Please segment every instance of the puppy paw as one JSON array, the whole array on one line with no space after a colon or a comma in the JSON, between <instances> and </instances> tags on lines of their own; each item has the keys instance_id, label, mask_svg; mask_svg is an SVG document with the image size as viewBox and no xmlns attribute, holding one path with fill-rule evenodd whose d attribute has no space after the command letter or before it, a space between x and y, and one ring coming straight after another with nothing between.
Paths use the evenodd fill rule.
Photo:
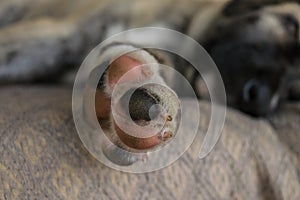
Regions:
<instances>
[{"instance_id":1,"label":"puppy paw","mask_svg":"<svg viewBox=\"0 0 300 200\"><path fill-rule=\"evenodd\" d=\"M152 55L145 50L138 50L131 53L120 56L112 62L107 69L105 74L103 87L97 89L95 102L97 119L105 119L108 121L105 133L107 137L114 145L104 146L103 151L107 158L116 164L121 165L129 165L139 161L147 161L148 158L147 153L153 149L162 146L174 136L176 131L177 125L176 121L179 108L178 98L175 92L165 86L161 86L165 83L163 78L159 72L159 63ZM155 80L162 84L162 85L148 84L143 85L137 88L134 83L152 79ZM118 102L114 102L113 95L116 90L116 86L121 87L122 92L116 93ZM123 99L126 99L129 104L127 104L129 114L124 111ZM112 104L115 116L114 116L111 109ZM121 121L116 120L116 117L121 119Z\"/></svg>"}]
</instances>

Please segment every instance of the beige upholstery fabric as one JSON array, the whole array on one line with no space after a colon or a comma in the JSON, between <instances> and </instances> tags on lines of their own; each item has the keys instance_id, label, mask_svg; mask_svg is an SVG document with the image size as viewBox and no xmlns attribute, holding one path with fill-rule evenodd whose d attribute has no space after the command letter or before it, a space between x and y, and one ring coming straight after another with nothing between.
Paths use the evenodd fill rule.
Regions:
<instances>
[{"instance_id":1,"label":"beige upholstery fabric","mask_svg":"<svg viewBox=\"0 0 300 200\"><path fill-rule=\"evenodd\" d=\"M176 162L170 166L159 171L143 174L132 174L124 173L108 168L93 158L83 146L77 135L72 118L71 107L71 89L65 89L46 87L1 87L0 92L0 199L143 199L288 199L300 199L299 137L299 108L280 112L272 118L272 123L277 127L275 131L268 121L250 118L233 110L228 110L226 122L222 136L212 153L202 161L197 159L199 143L201 139L197 139L190 149ZM209 104L201 101L200 137L204 131L209 119Z\"/></svg>"}]
</instances>

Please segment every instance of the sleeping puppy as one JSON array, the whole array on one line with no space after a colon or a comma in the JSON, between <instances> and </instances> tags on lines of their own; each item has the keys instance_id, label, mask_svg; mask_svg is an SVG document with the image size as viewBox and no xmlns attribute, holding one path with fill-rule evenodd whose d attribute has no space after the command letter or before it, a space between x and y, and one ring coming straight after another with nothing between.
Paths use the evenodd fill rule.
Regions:
<instances>
[{"instance_id":1,"label":"sleeping puppy","mask_svg":"<svg viewBox=\"0 0 300 200\"><path fill-rule=\"evenodd\" d=\"M300 51L299 32L300 6L296 3L286 3L282 4L265 6L259 9L234 16L231 16L219 21L216 30L216 34L206 41L204 45L214 60L220 71L225 84L228 104L254 116L264 116L269 114L277 108L279 101L287 97L289 88L295 80L299 80L300 76L300 64L299 59ZM293 86L294 94L296 94L296 88Z\"/></svg>"},{"instance_id":2,"label":"sleeping puppy","mask_svg":"<svg viewBox=\"0 0 300 200\"><path fill-rule=\"evenodd\" d=\"M227 7L227 0L198 3L166 0L162 1L154 1L150 3L136 0L135 2L103 1L89 0L90 4L81 7L82 1L76 6L74 12L67 12L63 11L64 15L59 15L61 20L52 17L33 20L29 17L24 21L4 28L0 32L0 82L28 82L45 78L51 75L62 74L68 65L77 65L88 51L106 37L116 32L135 27L154 25L159 24L165 27L176 29L193 37L205 46L218 66L225 84L229 105L256 116L267 115L273 111L284 96L290 82L291 74L295 75L299 66L299 16L300 10L298 4L279 4L274 7L263 3L261 8L247 9L252 6L245 6L246 12L240 11L242 7L236 6L235 1ZM106 127L106 135L110 142L103 146L103 151L110 160L120 165L129 165L139 160L143 160L148 152L165 144L176 132L176 119L178 107L175 95L167 89L164 93L149 86L137 89L129 100L129 115L138 124L146 124L154 117L161 117L167 122L151 137L146 138L138 137L133 137L120 129L114 121L110 107L111 96L114 85L124 73L141 64L145 64L147 59L153 59L155 63L161 61L145 49L143 59L135 54L127 55L111 62L104 80L96 92L95 107L96 113L101 126ZM162 77L156 70L150 70L150 73L138 69L130 81L141 75L146 79L154 77ZM157 104L164 108L164 112L155 112L152 118L149 114L152 106ZM179 65L175 61L178 71L187 71L187 65ZM119 95L120 99L127 98L126 94ZM122 105L118 114L122 116ZM128 10L120 9L129 5ZM233 8L240 8L236 12ZM133 153L142 153L137 156ZM193 83L193 74L192 79L188 78ZM39 16L33 14L28 16Z\"/></svg>"}]
</instances>

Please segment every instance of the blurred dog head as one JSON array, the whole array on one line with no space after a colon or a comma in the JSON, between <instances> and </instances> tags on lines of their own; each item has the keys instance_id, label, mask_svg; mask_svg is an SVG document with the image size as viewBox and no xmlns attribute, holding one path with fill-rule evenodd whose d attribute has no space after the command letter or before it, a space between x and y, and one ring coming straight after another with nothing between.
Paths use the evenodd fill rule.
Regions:
<instances>
[{"instance_id":1,"label":"blurred dog head","mask_svg":"<svg viewBox=\"0 0 300 200\"><path fill-rule=\"evenodd\" d=\"M213 36L208 41L205 45L218 67L224 80L229 104L255 116L267 115L277 107L279 101L285 94L287 83L287 75L296 68L299 61L300 50L299 35L300 6L295 3L286 3L277 5L268 6L224 19L218 25Z\"/></svg>"}]
</instances>

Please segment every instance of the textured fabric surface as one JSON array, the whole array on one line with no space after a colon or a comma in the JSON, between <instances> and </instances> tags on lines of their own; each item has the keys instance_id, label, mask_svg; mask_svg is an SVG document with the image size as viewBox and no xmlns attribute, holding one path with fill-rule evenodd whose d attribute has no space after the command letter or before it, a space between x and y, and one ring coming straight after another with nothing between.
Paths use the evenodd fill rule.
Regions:
<instances>
[{"instance_id":1,"label":"textured fabric surface","mask_svg":"<svg viewBox=\"0 0 300 200\"><path fill-rule=\"evenodd\" d=\"M265 120L251 118L232 110L228 110L226 121L222 135L214 150L203 160L197 159L199 145L209 119L210 105L205 102L200 102L201 116L200 120L199 137L182 157L172 165L156 172L141 174L132 174L124 173L108 168L93 158L83 146L77 135L72 118L71 105L71 89L66 89L43 87L1 87L0 93L0 199L289 199L300 199L299 168L299 108L280 112L271 119L272 124ZM191 120L199 120L192 118L192 108L190 113L182 113L191 115ZM185 131L189 131L188 124Z\"/></svg>"}]
</instances>

